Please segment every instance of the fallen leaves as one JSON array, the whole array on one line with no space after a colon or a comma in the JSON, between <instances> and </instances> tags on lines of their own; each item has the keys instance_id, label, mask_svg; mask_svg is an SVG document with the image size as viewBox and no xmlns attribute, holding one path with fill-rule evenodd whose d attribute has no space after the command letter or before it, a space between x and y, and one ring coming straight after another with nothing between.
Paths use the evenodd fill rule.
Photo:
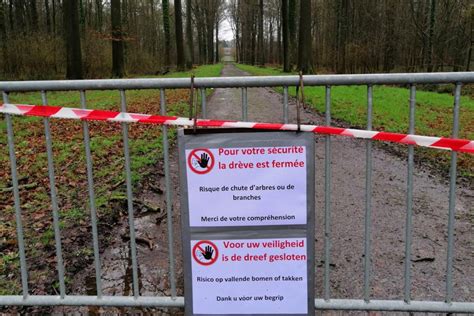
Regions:
<instances>
[{"instance_id":1,"label":"fallen leaves","mask_svg":"<svg viewBox=\"0 0 474 316\"><path fill-rule=\"evenodd\" d=\"M54 234L52 234L52 211L43 119L36 119L16 117L14 121L15 149L19 179L22 222L24 229L27 259L30 268L32 293L54 294L55 267ZM66 267L74 267L78 259L73 256L74 249L78 249L91 242L91 232L88 207L89 203L86 162L85 158L82 122L50 119L50 123L58 206L61 214L67 214L70 210L81 209L85 217L79 220L61 216L60 223L62 242L68 249L63 252ZM91 142L94 187L97 201L99 220L102 228L108 227L106 217L110 215L110 205L100 201L107 201L113 191L124 192L124 157L122 137L122 127L121 123L99 122L88 122ZM160 159L161 137L161 127L156 125L142 124L129 124L130 145L132 164L135 168L132 172L137 180ZM15 219L9 159L7 146L1 146L0 153L0 209L6 210L0 213L0 239L3 249L10 251L17 251ZM158 90L153 96L130 98L128 106L128 112L160 114L160 98ZM189 90L167 90L166 101L170 113L182 113L189 97ZM0 139L0 143L6 143L6 139Z\"/></svg>"}]
</instances>

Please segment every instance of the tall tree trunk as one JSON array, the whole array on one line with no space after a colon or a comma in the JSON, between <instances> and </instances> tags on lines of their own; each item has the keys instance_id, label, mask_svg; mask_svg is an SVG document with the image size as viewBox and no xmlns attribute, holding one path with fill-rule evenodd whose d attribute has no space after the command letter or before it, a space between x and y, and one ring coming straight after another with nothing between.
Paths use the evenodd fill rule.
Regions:
<instances>
[{"instance_id":1,"label":"tall tree trunk","mask_svg":"<svg viewBox=\"0 0 474 316\"><path fill-rule=\"evenodd\" d=\"M175 18L175 37L176 41L177 59L177 70L180 71L184 71L185 67L184 50L183 40L182 17L182 13L181 0L174 0Z\"/></svg>"},{"instance_id":2,"label":"tall tree trunk","mask_svg":"<svg viewBox=\"0 0 474 316\"><path fill-rule=\"evenodd\" d=\"M281 26L282 24L282 30L283 50L283 71L286 72L290 72L289 46L289 33L288 12L288 0L282 0L282 10L281 8L282 21Z\"/></svg>"},{"instance_id":3,"label":"tall tree trunk","mask_svg":"<svg viewBox=\"0 0 474 316\"><path fill-rule=\"evenodd\" d=\"M83 79L82 66L81 41L80 36L79 25L78 0L69 0L63 2L63 26L65 30L66 54L67 66L66 79Z\"/></svg>"},{"instance_id":4,"label":"tall tree trunk","mask_svg":"<svg viewBox=\"0 0 474 316\"><path fill-rule=\"evenodd\" d=\"M194 54L193 33L192 23L191 8L191 0L186 0L186 28L187 48L188 52L187 69L191 69L194 63Z\"/></svg>"},{"instance_id":5,"label":"tall tree trunk","mask_svg":"<svg viewBox=\"0 0 474 316\"><path fill-rule=\"evenodd\" d=\"M235 45L235 59L237 63L241 63L242 62L241 57L241 52L242 48L241 41L241 27L240 22L241 18L239 14L240 3L239 0L237 0L237 6L235 16L235 28L236 32L235 37L236 40Z\"/></svg>"},{"instance_id":6,"label":"tall tree trunk","mask_svg":"<svg viewBox=\"0 0 474 316\"><path fill-rule=\"evenodd\" d=\"M250 64L253 65L255 65L256 57L256 53L257 45L256 41L257 35L257 25L255 17L255 13L252 13L251 33L251 60Z\"/></svg>"},{"instance_id":7,"label":"tall tree trunk","mask_svg":"<svg viewBox=\"0 0 474 316\"><path fill-rule=\"evenodd\" d=\"M49 4L49 0L45 0L45 11L46 29L48 34L51 33L51 24L50 13Z\"/></svg>"},{"instance_id":8,"label":"tall tree trunk","mask_svg":"<svg viewBox=\"0 0 474 316\"><path fill-rule=\"evenodd\" d=\"M395 55L395 43L397 42L395 28L395 16L393 12L396 8L392 3L392 1L385 1L385 18L384 41L383 72L389 72L393 69L394 65Z\"/></svg>"},{"instance_id":9,"label":"tall tree trunk","mask_svg":"<svg viewBox=\"0 0 474 316\"><path fill-rule=\"evenodd\" d=\"M296 0L289 0L288 9L288 16L289 38L289 50L290 56L289 54L290 62L290 69L294 67L292 66L296 63L297 49L297 35L296 30L297 32L296 15Z\"/></svg>"},{"instance_id":10,"label":"tall tree trunk","mask_svg":"<svg viewBox=\"0 0 474 316\"><path fill-rule=\"evenodd\" d=\"M204 28L202 28L198 30L198 34L199 50L199 64L204 64L207 62L206 53L206 42L205 35L206 33Z\"/></svg>"},{"instance_id":11,"label":"tall tree trunk","mask_svg":"<svg viewBox=\"0 0 474 316\"><path fill-rule=\"evenodd\" d=\"M37 4L36 0L30 0L29 4L30 8L31 24L31 29L33 32L37 32L39 31L38 26L39 26L38 21L38 17Z\"/></svg>"},{"instance_id":12,"label":"tall tree trunk","mask_svg":"<svg viewBox=\"0 0 474 316\"><path fill-rule=\"evenodd\" d=\"M206 25L206 45L207 49L206 51L207 63L212 64L214 61L214 31L216 15L217 14L215 4L214 6L215 0L204 0L204 9Z\"/></svg>"},{"instance_id":13,"label":"tall tree trunk","mask_svg":"<svg viewBox=\"0 0 474 316\"><path fill-rule=\"evenodd\" d=\"M428 72L432 72L433 68L432 57L433 59L433 40L434 34L435 20L436 4L436 0L431 0L430 11L429 33L428 37L427 60L427 70Z\"/></svg>"},{"instance_id":14,"label":"tall tree trunk","mask_svg":"<svg viewBox=\"0 0 474 316\"><path fill-rule=\"evenodd\" d=\"M95 1L96 5L96 30L100 32L102 30L103 20L103 7L102 0L97 0Z\"/></svg>"},{"instance_id":15,"label":"tall tree trunk","mask_svg":"<svg viewBox=\"0 0 474 316\"><path fill-rule=\"evenodd\" d=\"M124 75L124 60L123 37L122 32L121 9L121 0L111 0L111 17L112 39L112 76L118 78L122 78Z\"/></svg>"},{"instance_id":16,"label":"tall tree trunk","mask_svg":"<svg viewBox=\"0 0 474 316\"><path fill-rule=\"evenodd\" d=\"M14 20L15 22L14 15L14 8L13 1L15 0L10 0L9 3L9 15L10 29L10 33L12 33L13 34L15 30L15 25Z\"/></svg>"},{"instance_id":17,"label":"tall tree trunk","mask_svg":"<svg viewBox=\"0 0 474 316\"><path fill-rule=\"evenodd\" d=\"M299 39L298 56L298 69L305 74L312 72L312 60L311 55L312 49L311 26L311 1L300 1Z\"/></svg>"},{"instance_id":18,"label":"tall tree trunk","mask_svg":"<svg viewBox=\"0 0 474 316\"><path fill-rule=\"evenodd\" d=\"M52 21L52 30L53 34L56 34L56 0L52 0L52 17L51 15Z\"/></svg>"},{"instance_id":19,"label":"tall tree trunk","mask_svg":"<svg viewBox=\"0 0 474 316\"><path fill-rule=\"evenodd\" d=\"M282 54L283 56L282 48L282 44L281 33L282 35L281 28L282 30L281 22L281 18L278 18L277 21L277 63L279 64L283 62L283 59ZM281 12L281 7L280 10Z\"/></svg>"},{"instance_id":20,"label":"tall tree trunk","mask_svg":"<svg viewBox=\"0 0 474 316\"><path fill-rule=\"evenodd\" d=\"M130 12L130 1L128 0L121 0L121 36L123 48L124 70L124 75L126 72L125 66L127 63L127 43L125 40L127 37L129 33L130 29L129 17L128 13Z\"/></svg>"},{"instance_id":21,"label":"tall tree trunk","mask_svg":"<svg viewBox=\"0 0 474 316\"><path fill-rule=\"evenodd\" d=\"M470 71L470 67L472 55L472 50L473 42L474 20L474 9L472 6L470 9L470 24L469 22L470 28L470 36L469 40L470 44L469 46L467 59L466 64L466 71Z\"/></svg>"},{"instance_id":22,"label":"tall tree trunk","mask_svg":"<svg viewBox=\"0 0 474 316\"><path fill-rule=\"evenodd\" d=\"M3 1L1 0L0 1L0 37L1 43L3 46L6 36L6 29L5 12L5 6Z\"/></svg>"},{"instance_id":23,"label":"tall tree trunk","mask_svg":"<svg viewBox=\"0 0 474 316\"><path fill-rule=\"evenodd\" d=\"M348 33L349 15L349 0L338 0L336 6L336 68L338 73L347 73L346 64L346 50Z\"/></svg>"},{"instance_id":24,"label":"tall tree trunk","mask_svg":"<svg viewBox=\"0 0 474 316\"><path fill-rule=\"evenodd\" d=\"M264 66L265 62L264 47L264 32L263 25L264 11L263 0L259 0L258 22L258 63L260 66Z\"/></svg>"},{"instance_id":25,"label":"tall tree trunk","mask_svg":"<svg viewBox=\"0 0 474 316\"><path fill-rule=\"evenodd\" d=\"M85 0L79 0L79 4L80 28L81 34L84 39L86 34L85 30L86 22L86 14L84 2Z\"/></svg>"},{"instance_id":26,"label":"tall tree trunk","mask_svg":"<svg viewBox=\"0 0 474 316\"><path fill-rule=\"evenodd\" d=\"M165 61L166 69L168 69L171 63L170 58L171 42L170 31L169 10L169 1L167 0L162 0L163 25L165 38Z\"/></svg>"},{"instance_id":27,"label":"tall tree trunk","mask_svg":"<svg viewBox=\"0 0 474 316\"><path fill-rule=\"evenodd\" d=\"M269 25L269 44L267 60L269 62L272 64L274 63L274 57L273 59L274 53L274 49L273 30L273 20L274 19L270 18Z\"/></svg>"},{"instance_id":28,"label":"tall tree trunk","mask_svg":"<svg viewBox=\"0 0 474 316\"><path fill-rule=\"evenodd\" d=\"M26 35L26 26L25 28L26 22L25 24L24 0L16 0L14 1L15 5L15 11L14 9L15 15L16 29L19 34L20 32L24 35Z\"/></svg>"},{"instance_id":29,"label":"tall tree trunk","mask_svg":"<svg viewBox=\"0 0 474 316\"><path fill-rule=\"evenodd\" d=\"M215 45L215 62L218 63L219 63L219 20L216 14L215 31L215 40L216 44Z\"/></svg>"},{"instance_id":30,"label":"tall tree trunk","mask_svg":"<svg viewBox=\"0 0 474 316\"><path fill-rule=\"evenodd\" d=\"M214 56L213 49L214 45L213 44L214 38L213 34L214 28L214 22L213 24L214 19L209 11L207 14L207 33L206 35L207 45L206 55L208 64L212 64L213 62Z\"/></svg>"},{"instance_id":31,"label":"tall tree trunk","mask_svg":"<svg viewBox=\"0 0 474 316\"><path fill-rule=\"evenodd\" d=\"M92 18L92 11L93 13L92 7L93 5L91 0L88 0L87 3L87 25L90 29L91 28L93 27Z\"/></svg>"},{"instance_id":32,"label":"tall tree trunk","mask_svg":"<svg viewBox=\"0 0 474 316\"><path fill-rule=\"evenodd\" d=\"M157 55L157 51L156 46L157 46L155 32L156 26L155 28L156 23L155 16L155 0L150 0L149 3L149 9L151 20L150 35L149 33L150 39L148 42L150 42L150 45L148 47L148 49L153 57L154 60Z\"/></svg>"},{"instance_id":33,"label":"tall tree trunk","mask_svg":"<svg viewBox=\"0 0 474 316\"><path fill-rule=\"evenodd\" d=\"M6 33L6 21L5 6L4 1L0 0L0 47L2 51L2 60L0 63L3 67L2 69L4 74L5 72L5 67L4 63L6 62L6 55L5 57L6 49L6 40L7 42Z\"/></svg>"}]
</instances>

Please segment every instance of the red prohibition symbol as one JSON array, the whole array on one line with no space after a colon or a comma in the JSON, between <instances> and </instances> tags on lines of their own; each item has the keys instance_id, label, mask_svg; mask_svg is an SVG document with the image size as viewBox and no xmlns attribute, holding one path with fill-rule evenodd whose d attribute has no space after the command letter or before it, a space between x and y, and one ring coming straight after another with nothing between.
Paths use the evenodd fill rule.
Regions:
<instances>
[{"instance_id":1,"label":"red prohibition symbol","mask_svg":"<svg viewBox=\"0 0 474 316\"><path fill-rule=\"evenodd\" d=\"M187 160L189 168L196 174L205 174L209 172L213 169L215 162L214 157L212 153L209 149L198 148L191 151L189 155Z\"/></svg>"},{"instance_id":2,"label":"red prohibition symbol","mask_svg":"<svg viewBox=\"0 0 474 316\"><path fill-rule=\"evenodd\" d=\"M200 265L207 266L211 265L217 261L219 255L217 246L212 242L207 240L198 241L194 246L192 250L192 255L195 261Z\"/></svg>"}]
</instances>

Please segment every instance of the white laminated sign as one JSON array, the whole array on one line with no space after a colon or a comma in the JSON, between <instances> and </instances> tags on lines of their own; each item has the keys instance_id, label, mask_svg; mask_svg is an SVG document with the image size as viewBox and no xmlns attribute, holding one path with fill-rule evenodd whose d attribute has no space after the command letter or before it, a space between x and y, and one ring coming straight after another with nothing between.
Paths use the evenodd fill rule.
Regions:
<instances>
[{"instance_id":1,"label":"white laminated sign","mask_svg":"<svg viewBox=\"0 0 474 316\"><path fill-rule=\"evenodd\" d=\"M290 132L224 133L220 129L218 133L188 134L181 130L179 137L182 198L181 203L183 227L183 244L185 264L186 315L237 315L254 314L310 315L314 313L313 263L314 251L314 140L311 134Z\"/></svg>"}]
</instances>

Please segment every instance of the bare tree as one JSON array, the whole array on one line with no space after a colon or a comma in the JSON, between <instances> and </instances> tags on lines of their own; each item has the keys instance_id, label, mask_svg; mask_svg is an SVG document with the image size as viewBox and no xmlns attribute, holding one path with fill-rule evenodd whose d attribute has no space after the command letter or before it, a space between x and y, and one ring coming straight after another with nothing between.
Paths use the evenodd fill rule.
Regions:
<instances>
[{"instance_id":1,"label":"bare tree","mask_svg":"<svg viewBox=\"0 0 474 316\"><path fill-rule=\"evenodd\" d=\"M264 45L264 33L263 35L264 30L263 26L264 22L264 9L263 0L259 0L258 21L258 61L259 65L264 66L265 62Z\"/></svg>"},{"instance_id":2,"label":"bare tree","mask_svg":"<svg viewBox=\"0 0 474 316\"><path fill-rule=\"evenodd\" d=\"M292 66L296 63L297 59L297 27L296 4L296 0L289 0L288 13L289 36L289 41L290 47L289 45L290 57L290 69L294 67Z\"/></svg>"},{"instance_id":3,"label":"bare tree","mask_svg":"<svg viewBox=\"0 0 474 316\"><path fill-rule=\"evenodd\" d=\"M429 32L428 37L427 58L427 70L428 72L432 72L433 68L432 60L433 56L433 41L435 24L436 2L436 0L431 0L430 9L430 13Z\"/></svg>"},{"instance_id":4,"label":"bare tree","mask_svg":"<svg viewBox=\"0 0 474 316\"><path fill-rule=\"evenodd\" d=\"M469 26L469 46L467 59L466 64L466 71L470 71L470 67L472 55L472 48L474 41L473 33L474 31L474 6L471 6L469 9L469 19L470 17Z\"/></svg>"},{"instance_id":5,"label":"bare tree","mask_svg":"<svg viewBox=\"0 0 474 316\"><path fill-rule=\"evenodd\" d=\"M31 29L35 32L39 31L38 28L39 24L38 23L38 15L37 4L36 0L30 0L28 5L30 10L29 14L29 18L31 22Z\"/></svg>"},{"instance_id":6,"label":"bare tree","mask_svg":"<svg viewBox=\"0 0 474 316\"><path fill-rule=\"evenodd\" d=\"M3 0L0 0L0 46L2 55L2 60L1 64L3 64L4 61L5 63L6 51L6 43L7 39L6 34L6 27L7 27L6 23L6 19L5 10L6 6Z\"/></svg>"},{"instance_id":7,"label":"bare tree","mask_svg":"<svg viewBox=\"0 0 474 316\"><path fill-rule=\"evenodd\" d=\"M100 31L102 30L103 22L103 5L102 0L95 0L96 6L96 30Z\"/></svg>"},{"instance_id":8,"label":"bare tree","mask_svg":"<svg viewBox=\"0 0 474 316\"><path fill-rule=\"evenodd\" d=\"M112 77L122 78L124 75L124 57L123 36L122 32L121 9L121 4L120 0L111 0L111 15L112 37Z\"/></svg>"},{"instance_id":9,"label":"bare tree","mask_svg":"<svg viewBox=\"0 0 474 316\"><path fill-rule=\"evenodd\" d=\"M311 73L312 71L311 57L312 49L311 26L311 1L300 1L300 9L299 32L298 59L298 69L304 73Z\"/></svg>"},{"instance_id":10,"label":"bare tree","mask_svg":"<svg viewBox=\"0 0 474 316\"><path fill-rule=\"evenodd\" d=\"M165 63L166 67L169 67L171 61L170 60L171 40L170 31L169 10L169 4L168 0L162 0L162 7L163 23L165 39Z\"/></svg>"},{"instance_id":11,"label":"bare tree","mask_svg":"<svg viewBox=\"0 0 474 316\"><path fill-rule=\"evenodd\" d=\"M50 15L49 0L45 0L45 16L46 26L46 30L48 34L51 33L51 22Z\"/></svg>"},{"instance_id":12,"label":"bare tree","mask_svg":"<svg viewBox=\"0 0 474 316\"><path fill-rule=\"evenodd\" d=\"M176 42L177 70L179 71L183 71L185 67L184 51L183 38L182 19L182 15L181 0L174 0L175 18L175 36Z\"/></svg>"},{"instance_id":13,"label":"bare tree","mask_svg":"<svg viewBox=\"0 0 474 316\"><path fill-rule=\"evenodd\" d=\"M194 62L194 46L193 39L192 18L192 1L190 0L186 0L186 37L187 41L188 57L187 67L191 69Z\"/></svg>"},{"instance_id":14,"label":"bare tree","mask_svg":"<svg viewBox=\"0 0 474 316\"><path fill-rule=\"evenodd\" d=\"M63 3L63 22L65 30L65 35L67 68L66 77L68 79L83 79L82 66L81 41L80 36L79 27L78 0L70 0Z\"/></svg>"},{"instance_id":15,"label":"bare tree","mask_svg":"<svg viewBox=\"0 0 474 316\"><path fill-rule=\"evenodd\" d=\"M282 24L281 22L282 28L283 50L283 71L286 72L290 72L289 48L289 42L288 35L289 37L288 15L288 0L282 0L281 14L282 18Z\"/></svg>"}]
</instances>

